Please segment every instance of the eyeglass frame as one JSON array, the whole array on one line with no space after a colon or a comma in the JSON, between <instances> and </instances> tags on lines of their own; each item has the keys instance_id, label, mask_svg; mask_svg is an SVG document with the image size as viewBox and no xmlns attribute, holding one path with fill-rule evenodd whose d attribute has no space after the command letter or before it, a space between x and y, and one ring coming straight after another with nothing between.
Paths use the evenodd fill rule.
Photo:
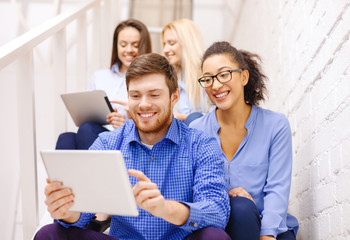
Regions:
<instances>
[{"instance_id":1,"label":"eyeglass frame","mask_svg":"<svg viewBox=\"0 0 350 240\"><path fill-rule=\"evenodd\" d=\"M225 83L231 81L232 79L232 73L235 72L243 72L243 69L239 68L241 69L225 70L220 72L215 75L210 76L204 76L200 78L197 80L201 87L206 88L210 87L212 86L214 82L214 78L216 78L217 81L221 83ZM225 82L219 80L217 76L225 72L229 72L230 74L230 79L226 81L223 81ZM210 77L212 80L212 82L210 86L208 86L204 87L201 83L201 79L206 78L207 78Z\"/></svg>"}]
</instances>

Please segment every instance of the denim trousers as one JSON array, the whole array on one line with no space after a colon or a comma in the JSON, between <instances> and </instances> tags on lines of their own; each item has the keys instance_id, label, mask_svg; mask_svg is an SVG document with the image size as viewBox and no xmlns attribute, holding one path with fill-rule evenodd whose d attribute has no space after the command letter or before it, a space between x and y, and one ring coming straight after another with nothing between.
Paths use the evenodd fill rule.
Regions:
<instances>
[{"instance_id":1,"label":"denim trousers","mask_svg":"<svg viewBox=\"0 0 350 240\"><path fill-rule=\"evenodd\" d=\"M231 211L229 221L225 230L231 238L233 240L260 240L260 234L261 222L258 211L254 202L249 199L245 197L230 197ZM276 240L295 240L296 238L294 231L290 230L285 232L278 235Z\"/></svg>"},{"instance_id":2,"label":"denim trousers","mask_svg":"<svg viewBox=\"0 0 350 240\"><path fill-rule=\"evenodd\" d=\"M86 122L80 126L77 132L77 133L70 132L66 132L59 135L56 145L56 149L65 150L71 150L75 149L86 150L91 146L98 136L99 133L106 131L108 131L108 129L107 129L101 125L93 122Z\"/></svg>"}]
</instances>

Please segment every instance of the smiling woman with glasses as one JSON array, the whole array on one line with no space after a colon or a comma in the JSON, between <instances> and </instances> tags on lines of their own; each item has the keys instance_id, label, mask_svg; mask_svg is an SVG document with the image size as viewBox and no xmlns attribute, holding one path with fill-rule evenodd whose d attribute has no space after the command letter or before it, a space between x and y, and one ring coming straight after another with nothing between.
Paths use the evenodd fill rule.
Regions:
<instances>
[{"instance_id":1,"label":"smiling woman with glasses","mask_svg":"<svg viewBox=\"0 0 350 240\"><path fill-rule=\"evenodd\" d=\"M204 131L215 137L226 157L225 170L231 204L231 215L226 230L232 239L267 240L271 239L286 240L295 240L298 227L298 220L287 212L291 184L292 162L292 141L291 132L288 120L285 115L258 107L259 102L264 99L266 90L265 83L267 78L261 71L259 56L246 51L238 50L226 42L216 42L205 51L201 66L203 74L198 80L200 86L204 88L208 97L215 104L216 109L202 117L193 121L190 126Z\"/></svg>"}]
</instances>

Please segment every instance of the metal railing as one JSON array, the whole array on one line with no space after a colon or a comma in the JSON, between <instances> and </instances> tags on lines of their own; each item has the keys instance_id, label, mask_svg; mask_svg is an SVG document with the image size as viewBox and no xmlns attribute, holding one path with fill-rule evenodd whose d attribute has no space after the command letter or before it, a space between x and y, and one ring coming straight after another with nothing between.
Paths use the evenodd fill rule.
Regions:
<instances>
[{"instance_id":1,"label":"metal railing","mask_svg":"<svg viewBox=\"0 0 350 240\"><path fill-rule=\"evenodd\" d=\"M24 239L30 239L37 228L39 220L38 207L37 166L36 126L35 91L34 84L36 76L34 69L34 49L41 43L48 39L52 40L50 48L52 49L52 73L54 84L52 95L56 96L54 103L54 108L61 104L59 94L65 92L67 84L67 41L66 36L67 28L72 22L76 22L77 26L76 36L72 38L76 41L77 51L76 69L78 78L78 84L82 85L88 77L88 60L92 69L97 69L101 67L103 62L109 59L110 55L110 49L105 46L110 46L111 41L110 37L111 25L115 17L111 15L111 9L116 7L116 1L110 0L90 0L74 10L65 12L47 21L41 25L25 33L6 44L0 47L0 71L14 62L17 62L16 73L17 112L19 133L18 142L20 169L20 180L22 199L22 207L23 235ZM54 115L58 117L55 120L55 129L66 129L66 114L63 110ZM87 29L89 24L91 25L92 37L92 54L88 55L88 40ZM88 15L91 16L91 21L87 21Z\"/></svg>"}]
</instances>

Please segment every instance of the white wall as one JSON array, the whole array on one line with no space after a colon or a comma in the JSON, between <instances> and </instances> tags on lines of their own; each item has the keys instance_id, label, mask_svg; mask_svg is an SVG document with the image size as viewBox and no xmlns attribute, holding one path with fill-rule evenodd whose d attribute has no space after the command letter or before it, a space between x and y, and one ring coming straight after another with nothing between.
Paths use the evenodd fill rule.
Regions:
<instances>
[{"instance_id":1,"label":"white wall","mask_svg":"<svg viewBox=\"0 0 350 240\"><path fill-rule=\"evenodd\" d=\"M22 222L22 203L27 207L32 209L36 206L26 206L26 199L21 199L20 190L20 171L18 139L19 133L25 129L18 129L17 102L17 88L22 88L18 84L16 79L17 65L14 63L0 70L0 104L1 114L0 123L3 135L0 141L0 149L1 153L0 162L0 185L3 192L0 202L0 212L5 216L0 219L0 239L23 239ZM35 103L37 170L39 209L39 222L43 216L46 210L43 191L45 184L46 174L39 153L43 149L54 149L58 133L68 130L74 131L76 128L68 115L66 123L60 124L61 129L57 129L56 119L64 119L54 107L55 99L59 96L54 96L55 86L53 74L52 43L50 39L38 45L34 52L34 79ZM22 12L28 29L32 29L54 16L54 1L19 1L19 12L17 12L14 5L8 1L0 3L0 15L4 17L0 25L0 45L4 44L18 36L25 27L19 26L18 13ZM85 84L81 81L77 83L77 62L76 35L77 29L76 23L72 23L67 29L67 53L68 57L67 68L67 76L69 80L66 91L80 91L86 89L88 80L95 69L92 67L91 52L93 41L91 35L91 26L87 30L88 34L89 58ZM112 6L116 9L110 19L111 28L108 34L110 42L108 46L108 56L103 64L108 68L112 36L112 32L115 26L120 19L126 18L128 10L128 2L124 0L113 0ZM75 8L82 2L87 3L83 0L76 0L62 5L62 12ZM87 18L87 25L92 22L91 11ZM59 110L63 109L63 115L67 114L62 102Z\"/></svg>"},{"instance_id":2,"label":"white wall","mask_svg":"<svg viewBox=\"0 0 350 240\"><path fill-rule=\"evenodd\" d=\"M265 71L270 78L269 87L269 100L265 103L265 107L285 113L291 124L293 136L293 149L294 157L292 185L289 211L296 216L301 224L298 239L350 239L350 231L350 102L350 2L346 0L328 1L324 0L296 1L264 0L246 0L244 4L232 42L238 48L258 53L263 57ZM235 17L231 18L236 21Z\"/></svg>"},{"instance_id":3,"label":"white wall","mask_svg":"<svg viewBox=\"0 0 350 240\"><path fill-rule=\"evenodd\" d=\"M193 22L197 25L203 36L205 50L213 43L217 41L230 41L232 37L235 32L236 25L238 24L237 20L239 19L241 8L242 10L244 0L214 0L216 1L208 0L193 0Z\"/></svg>"}]
</instances>

